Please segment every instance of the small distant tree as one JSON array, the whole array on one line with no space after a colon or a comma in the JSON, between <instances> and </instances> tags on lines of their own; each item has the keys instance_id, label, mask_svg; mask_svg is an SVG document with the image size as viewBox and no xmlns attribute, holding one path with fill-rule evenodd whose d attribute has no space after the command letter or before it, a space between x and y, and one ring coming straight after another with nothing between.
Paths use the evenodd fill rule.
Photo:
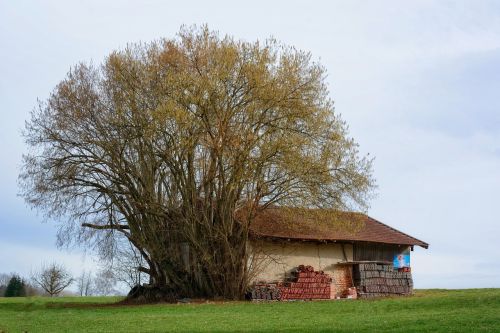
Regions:
<instances>
[{"instance_id":1,"label":"small distant tree","mask_svg":"<svg viewBox=\"0 0 500 333\"><path fill-rule=\"evenodd\" d=\"M24 281L18 275L14 275L10 280L6 288L5 293L5 297L19 297L26 296L26 292L25 285Z\"/></svg>"},{"instance_id":2,"label":"small distant tree","mask_svg":"<svg viewBox=\"0 0 500 333\"><path fill-rule=\"evenodd\" d=\"M4 286L6 287L8 283L14 274L12 274L0 273L0 286Z\"/></svg>"},{"instance_id":3,"label":"small distant tree","mask_svg":"<svg viewBox=\"0 0 500 333\"><path fill-rule=\"evenodd\" d=\"M113 274L112 270L108 268L103 268L98 271L95 277L93 284L94 289L93 290L96 295L110 295L118 293L115 289L116 281Z\"/></svg>"},{"instance_id":4,"label":"small distant tree","mask_svg":"<svg viewBox=\"0 0 500 333\"><path fill-rule=\"evenodd\" d=\"M141 254L139 250L128 241L126 240L117 244L114 256L109 261L111 270L115 281L126 285L131 288L137 285L142 285L142 283L149 281L149 277L143 271L148 269L148 264Z\"/></svg>"},{"instance_id":5,"label":"small distant tree","mask_svg":"<svg viewBox=\"0 0 500 333\"><path fill-rule=\"evenodd\" d=\"M25 288L26 296L30 297L31 296L41 296L45 294L45 293L46 292L36 285L35 285L30 281L25 281Z\"/></svg>"},{"instance_id":6,"label":"small distant tree","mask_svg":"<svg viewBox=\"0 0 500 333\"><path fill-rule=\"evenodd\" d=\"M87 272L84 270L80 276L77 280L78 290L80 296L90 296L92 295L94 290L93 283L94 280L93 275L91 271Z\"/></svg>"},{"instance_id":7,"label":"small distant tree","mask_svg":"<svg viewBox=\"0 0 500 333\"><path fill-rule=\"evenodd\" d=\"M0 273L0 297L3 297L8 284L12 276L12 274Z\"/></svg>"},{"instance_id":8,"label":"small distant tree","mask_svg":"<svg viewBox=\"0 0 500 333\"><path fill-rule=\"evenodd\" d=\"M49 265L42 265L40 269L32 274L32 279L34 283L42 288L46 293L52 297L58 295L74 281L71 275L64 266L60 264L53 263Z\"/></svg>"}]
</instances>

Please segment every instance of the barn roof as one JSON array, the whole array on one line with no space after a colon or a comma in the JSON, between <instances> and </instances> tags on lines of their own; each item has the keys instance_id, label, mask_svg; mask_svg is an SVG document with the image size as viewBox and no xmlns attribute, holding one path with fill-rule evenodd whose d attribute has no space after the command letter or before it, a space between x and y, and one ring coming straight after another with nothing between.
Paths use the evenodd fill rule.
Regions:
<instances>
[{"instance_id":1,"label":"barn roof","mask_svg":"<svg viewBox=\"0 0 500 333\"><path fill-rule=\"evenodd\" d=\"M404 245L418 245L424 248L428 248L428 244L409 235L395 229L364 214L348 212L337 212L329 210L313 209L283 208L271 207L257 213L250 227L250 232L253 237L266 237L286 239L305 240L334 241L357 241Z\"/></svg>"}]
</instances>

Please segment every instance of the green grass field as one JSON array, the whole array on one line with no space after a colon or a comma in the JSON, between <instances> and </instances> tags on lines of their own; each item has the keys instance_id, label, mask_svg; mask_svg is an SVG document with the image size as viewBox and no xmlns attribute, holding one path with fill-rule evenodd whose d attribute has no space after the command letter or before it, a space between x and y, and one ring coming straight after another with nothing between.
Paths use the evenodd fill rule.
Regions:
<instances>
[{"instance_id":1,"label":"green grass field","mask_svg":"<svg viewBox=\"0 0 500 333\"><path fill-rule=\"evenodd\" d=\"M166 304L135 306L123 306L113 305L119 298L108 297L14 298L0 298L0 332L231 332L235 331L252 332L274 332L278 331L297 332L375 332L379 331L390 332L500 332L500 289L472 289L470 290L419 290L412 297L370 300L361 300L253 303L249 302L237 302L198 304Z\"/></svg>"}]
</instances>

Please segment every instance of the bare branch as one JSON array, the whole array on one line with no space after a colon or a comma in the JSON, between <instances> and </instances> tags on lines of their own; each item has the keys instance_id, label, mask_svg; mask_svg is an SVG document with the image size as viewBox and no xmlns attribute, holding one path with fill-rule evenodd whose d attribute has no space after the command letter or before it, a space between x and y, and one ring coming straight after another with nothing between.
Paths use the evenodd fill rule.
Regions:
<instances>
[{"instance_id":1,"label":"bare branch","mask_svg":"<svg viewBox=\"0 0 500 333\"><path fill-rule=\"evenodd\" d=\"M124 230L128 230L131 228L127 225L116 225L112 224L106 225L98 225L87 223L82 223L82 227L86 227L99 230L109 229Z\"/></svg>"}]
</instances>

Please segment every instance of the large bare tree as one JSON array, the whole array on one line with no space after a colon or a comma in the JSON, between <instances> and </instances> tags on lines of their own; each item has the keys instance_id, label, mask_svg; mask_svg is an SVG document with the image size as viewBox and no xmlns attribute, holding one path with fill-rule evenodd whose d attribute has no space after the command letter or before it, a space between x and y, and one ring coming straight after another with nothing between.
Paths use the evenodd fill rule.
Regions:
<instances>
[{"instance_id":1,"label":"large bare tree","mask_svg":"<svg viewBox=\"0 0 500 333\"><path fill-rule=\"evenodd\" d=\"M325 68L311 60L310 54L283 45L273 40L251 43L220 36L205 27L182 29L176 38L129 46L108 56L102 65L78 64L55 89L49 98L35 109L25 131L26 142L33 149L25 158L20 178L24 196L27 202L61 221L60 239L93 240L101 249L110 248L117 232L126 237L137 249L147 264L139 269L149 274L151 284L159 288L174 288L181 296L199 295L241 298L248 283L249 275L247 237L255 213L272 205L339 210L364 210L373 185L370 159L360 156L355 142L348 136L346 123L334 112L325 81Z\"/></svg>"}]
</instances>

